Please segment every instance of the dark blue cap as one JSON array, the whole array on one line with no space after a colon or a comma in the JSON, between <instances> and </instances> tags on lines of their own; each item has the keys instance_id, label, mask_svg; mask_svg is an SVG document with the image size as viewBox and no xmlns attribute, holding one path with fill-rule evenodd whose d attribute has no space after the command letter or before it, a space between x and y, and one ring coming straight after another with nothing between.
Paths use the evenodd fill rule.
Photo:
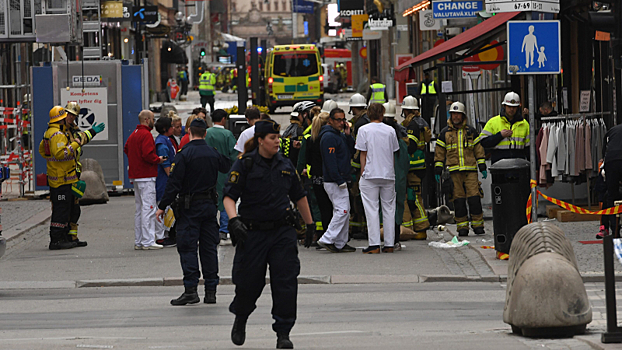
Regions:
<instances>
[{"instance_id":1,"label":"dark blue cap","mask_svg":"<svg viewBox=\"0 0 622 350\"><path fill-rule=\"evenodd\" d=\"M265 134L274 133L279 134L280 132L280 125L273 120L269 119L265 120L260 120L255 123L255 134Z\"/></svg>"},{"instance_id":2,"label":"dark blue cap","mask_svg":"<svg viewBox=\"0 0 622 350\"><path fill-rule=\"evenodd\" d=\"M207 125L204 119L200 118L196 118L191 122L190 127L196 127L204 129L207 129Z\"/></svg>"}]
</instances>

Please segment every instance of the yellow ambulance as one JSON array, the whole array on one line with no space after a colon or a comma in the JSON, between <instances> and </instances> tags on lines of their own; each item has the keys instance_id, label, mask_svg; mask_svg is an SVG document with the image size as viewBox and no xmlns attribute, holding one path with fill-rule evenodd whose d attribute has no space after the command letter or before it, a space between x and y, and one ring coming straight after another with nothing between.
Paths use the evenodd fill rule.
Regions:
<instances>
[{"instance_id":1,"label":"yellow ambulance","mask_svg":"<svg viewBox=\"0 0 622 350\"><path fill-rule=\"evenodd\" d=\"M323 75L319 51L315 45L304 44L306 45L278 45L267 51L266 63L264 73L266 100L271 113L278 107L285 106L292 106L299 101L311 101L321 106L324 100Z\"/></svg>"}]
</instances>

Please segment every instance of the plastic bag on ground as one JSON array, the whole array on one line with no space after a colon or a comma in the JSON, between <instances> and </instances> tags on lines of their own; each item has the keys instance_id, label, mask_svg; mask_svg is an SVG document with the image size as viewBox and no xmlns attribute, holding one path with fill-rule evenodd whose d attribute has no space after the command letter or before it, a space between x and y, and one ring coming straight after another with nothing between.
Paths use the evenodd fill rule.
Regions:
<instances>
[{"instance_id":1,"label":"plastic bag on ground","mask_svg":"<svg viewBox=\"0 0 622 350\"><path fill-rule=\"evenodd\" d=\"M459 241L457 237L455 235L452 240L448 242L436 242L434 241L429 243L429 246L436 248L456 248L468 245L470 243L467 240Z\"/></svg>"}]
</instances>

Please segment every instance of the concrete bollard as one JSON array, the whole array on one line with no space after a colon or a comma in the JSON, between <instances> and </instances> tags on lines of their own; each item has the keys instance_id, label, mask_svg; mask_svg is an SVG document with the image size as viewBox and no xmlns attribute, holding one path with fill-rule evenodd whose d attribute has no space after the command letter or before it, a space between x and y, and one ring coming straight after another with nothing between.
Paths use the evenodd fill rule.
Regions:
<instances>
[{"instance_id":1,"label":"concrete bollard","mask_svg":"<svg viewBox=\"0 0 622 350\"><path fill-rule=\"evenodd\" d=\"M503 316L504 322L510 324L514 333L530 337L548 337L571 336L584 333L587 325L592 321L592 311L571 244L561 229L551 223L532 223L521 228L515 236L510 251L505 306Z\"/></svg>"},{"instance_id":2,"label":"concrete bollard","mask_svg":"<svg viewBox=\"0 0 622 350\"><path fill-rule=\"evenodd\" d=\"M102 169L98 162L93 159L86 158L81 160L82 168L81 180L85 181L86 185L86 189L83 197L79 201L80 205L97 204L105 204L109 199L105 183Z\"/></svg>"}]
</instances>

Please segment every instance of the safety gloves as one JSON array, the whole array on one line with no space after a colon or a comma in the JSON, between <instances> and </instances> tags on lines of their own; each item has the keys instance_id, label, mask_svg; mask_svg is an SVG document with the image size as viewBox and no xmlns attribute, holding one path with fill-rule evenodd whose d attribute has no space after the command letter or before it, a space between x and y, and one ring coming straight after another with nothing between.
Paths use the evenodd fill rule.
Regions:
<instances>
[{"instance_id":1,"label":"safety gloves","mask_svg":"<svg viewBox=\"0 0 622 350\"><path fill-rule=\"evenodd\" d=\"M243 244L247 237L247 231L248 229L246 225L244 224L239 216L237 216L230 219L228 223L228 229L231 235L232 245L235 246L238 244Z\"/></svg>"}]
</instances>

